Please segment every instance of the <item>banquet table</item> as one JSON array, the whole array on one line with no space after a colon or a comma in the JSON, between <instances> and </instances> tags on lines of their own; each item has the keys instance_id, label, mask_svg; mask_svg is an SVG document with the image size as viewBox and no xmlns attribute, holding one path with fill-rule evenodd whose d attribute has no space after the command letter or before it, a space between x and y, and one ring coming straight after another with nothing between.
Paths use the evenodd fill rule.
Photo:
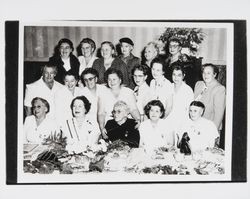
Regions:
<instances>
[{"instance_id":1,"label":"banquet table","mask_svg":"<svg viewBox=\"0 0 250 199\"><path fill-rule=\"evenodd\" d=\"M100 172L100 173L119 172L141 174L148 174L148 173L160 175L205 175L214 174L219 175L224 174L224 167L225 155L223 150L218 148L208 148L205 150L195 152L190 155L184 155L176 147L153 150L151 153L146 152L143 148L129 148L128 146L124 146L110 149L105 152L101 151L91 151L91 150L76 154L68 154L67 151L63 150L59 153L52 147L47 145L25 144L24 147L23 159L24 163L24 172L27 173L42 173L40 174L58 172L61 174L66 174Z\"/></svg>"}]
</instances>

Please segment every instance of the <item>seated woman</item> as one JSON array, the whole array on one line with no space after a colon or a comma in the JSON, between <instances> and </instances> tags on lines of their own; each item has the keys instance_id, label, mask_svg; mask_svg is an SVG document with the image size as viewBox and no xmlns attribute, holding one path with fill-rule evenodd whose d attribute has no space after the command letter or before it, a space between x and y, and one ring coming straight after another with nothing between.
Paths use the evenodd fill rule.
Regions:
<instances>
[{"instance_id":1,"label":"seated woman","mask_svg":"<svg viewBox=\"0 0 250 199\"><path fill-rule=\"evenodd\" d=\"M64 76L67 71L70 71L76 75L80 74L79 73L79 68L80 64L76 56L72 53L74 49L74 47L72 41L66 38L62 38L58 43L55 49L55 52L53 56L49 58L49 63L52 65L57 66L57 74L55 78L57 81L63 84L64 83L63 80Z\"/></svg>"},{"instance_id":2,"label":"seated woman","mask_svg":"<svg viewBox=\"0 0 250 199\"><path fill-rule=\"evenodd\" d=\"M105 125L108 120L112 119L112 112L114 105L117 101L122 100L129 106L129 112L132 117L138 122L136 123L140 123L140 114L137 107L135 97L133 91L129 88L122 86L123 81L123 77L121 71L111 68L106 71L105 76L105 80L108 86L105 92L104 92L99 96L98 105L98 113L97 117L100 129L102 133L103 138L106 139L107 137L106 132Z\"/></svg>"},{"instance_id":3,"label":"seated woman","mask_svg":"<svg viewBox=\"0 0 250 199\"><path fill-rule=\"evenodd\" d=\"M55 94L55 106L56 120L58 124L59 125L60 125L67 119L72 118L72 111L70 107L70 105L72 101L75 97L83 95L83 93L82 89L76 86L78 81L78 75L76 75L70 71L69 71L65 73L64 80L64 84L65 86L58 90Z\"/></svg>"},{"instance_id":4,"label":"seated woman","mask_svg":"<svg viewBox=\"0 0 250 199\"><path fill-rule=\"evenodd\" d=\"M67 120L61 130L62 130L63 134L67 139L67 144L66 149L67 149L69 153L76 152L74 153L79 153L85 151L89 148L95 147L98 141L98 140L100 133L98 128L98 124L92 121L85 116L89 112L91 105L87 98L83 96L78 96L72 100L71 106L70 106L73 114L72 118Z\"/></svg>"},{"instance_id":5,"label":"seated woman","mask_svg":"<svg viewBox=\"0 0 250 199\"><path fill-rule=\"evenodd\" d=\"M140 136L140 147L143 147L146 151L151 152L155 149L162 147L169 147L174 145L175 141L175 137L173 131L169 130L172 128L168 128L168 124L166 120L162 119L164 118L165 110L163 104L158 100L152 100L144 108L146 116L150 119L142 122L139 128Z\"/></svg>"},{"instance_id":6,"label":"seated woman","mask_svg":"<svg viewBox=\"0 0 250 199\"><path fill-rule=\"evenodd\" d=\"M105 128L107 132L108 140L112 141L112 142L116 140L121 140L127 142L130 147L136 147L136 149L139 145L139 138L140 140L139 131L135 127L137 124L135 120L133 119L129 119L128 116L129 112L129 108L127 104L123 101L119 101L115 103L112 113L113 113L113 115L114 119L110 120L106 123Z\"/></svg>"},{"instance_id":7,"label":"seated woman","mask_svg":"<svg viewBox=\"0 0 250 199\"><path fill-rule=\"evenodd\" d=\"M216 142L216 140L219 136L217 129L214 123L211 121L202 117L204 113L205 107L203 103L199 101L194 101L190 103L189 114L190 119L187 120L181 128L177 136L178 138L178 143L180 143L181 139L182 138L184 134L189 137L189 144L191 152L207 149L205 148L210 147L214 147Z\"/></svg>"},{"instance_id":8,"label":"seated woman","mask_svg":"<svg viewBox=\"0 0 250 199\"><path fill-rule=\"evenodd\" d=\"M42 144L45 140L47 138L51 135L55 135L53 134L56 133L56 127L54 121L48 117L47 118L47 113L48 113L50 109L50 105L49 104L46 100L42 98L36 97L31 101L32 109L32 115L25 118L24 127L24 143L31 143Z\"/></svg>"}]
</instances>

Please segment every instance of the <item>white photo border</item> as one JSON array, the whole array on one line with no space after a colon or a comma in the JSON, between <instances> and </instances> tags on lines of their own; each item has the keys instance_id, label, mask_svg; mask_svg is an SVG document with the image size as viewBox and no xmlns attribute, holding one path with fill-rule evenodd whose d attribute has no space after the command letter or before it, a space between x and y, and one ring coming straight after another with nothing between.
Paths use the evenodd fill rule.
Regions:
<instances>
[{"instance_id":1,"label":"white photo border","mask_svg":"<svg viewBox=\"0 0 250 199\"><path fill-rule=\"evenodd\" d=\"M130 22L92 21L42 21L38 22L19 22L19 52L18 91L18 141L17 182L20 183L84 183L127 182L193 182L202 181L200 182L219 181L230 181L231 179L232 146L233 100L233 90L234 80L233 76L234 62L234 28L233 23L229 22L222 23L220 22L171 22L160 21L151 22L153 21L136 22L138 21ZM171 175L133 175L127 174L125 175L121 173L111 174L102 173L98 174L94 173L85 175L81 174L74 174L70 175L58 174L45 175L29 174L23 172L23 142L22 144L23 136L23 101L24 97L23 94L24 80L23 76L24 66L24 26L82 26L80 27L88 26L102 26L100 27L109 26L119 26L136 26L134 27L142 26L152 27L156 26L165 27L180 27L203 28L224 28L227 30L226 71L226 126L225 130L226 134L225 139L225 174L212 176L212 175L205 176Z\"/></svg>"}]
</instances>

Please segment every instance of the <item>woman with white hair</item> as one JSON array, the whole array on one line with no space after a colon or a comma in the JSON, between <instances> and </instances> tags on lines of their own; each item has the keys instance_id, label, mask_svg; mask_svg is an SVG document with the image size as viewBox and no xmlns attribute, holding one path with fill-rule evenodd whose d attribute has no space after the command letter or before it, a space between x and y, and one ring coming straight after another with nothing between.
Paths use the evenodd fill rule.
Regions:
<instances>
[{"instance_id":1,"label":"woman with white hair","mask_svg":"<svg viewBox=\"0 0 250 199\"><path fill-rule=\"evenodd\" d=\"M113 141L117 140L121 140L125 142L127 142L130 147L138 147L139 145L139 138L140 140L139 131L134 127L138 124L137 123L134 119L130 119L128 118L129 112L129 106L123 101L117 101L114 105L113 111L112 112L114 119L107 121L105 128L107 132L108 140Z\"/></svg>"}]
</instances>

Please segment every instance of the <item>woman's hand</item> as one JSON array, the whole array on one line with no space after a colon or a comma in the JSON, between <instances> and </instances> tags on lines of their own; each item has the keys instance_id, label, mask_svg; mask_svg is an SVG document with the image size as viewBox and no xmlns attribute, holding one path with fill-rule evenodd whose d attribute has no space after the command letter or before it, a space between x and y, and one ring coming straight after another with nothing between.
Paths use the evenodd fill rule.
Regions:
<instances>
[{"instance_id":1,"label":"woman's hand","mask_svg":"<svg viewBox=\"0 0 250 199\"><path fill-rule=\"evenodd\" d=\"M102 128L101 131L102 136L104 140L108 139L107 132L108 131L104 128Z\"/></svg>"}]
</instances>

